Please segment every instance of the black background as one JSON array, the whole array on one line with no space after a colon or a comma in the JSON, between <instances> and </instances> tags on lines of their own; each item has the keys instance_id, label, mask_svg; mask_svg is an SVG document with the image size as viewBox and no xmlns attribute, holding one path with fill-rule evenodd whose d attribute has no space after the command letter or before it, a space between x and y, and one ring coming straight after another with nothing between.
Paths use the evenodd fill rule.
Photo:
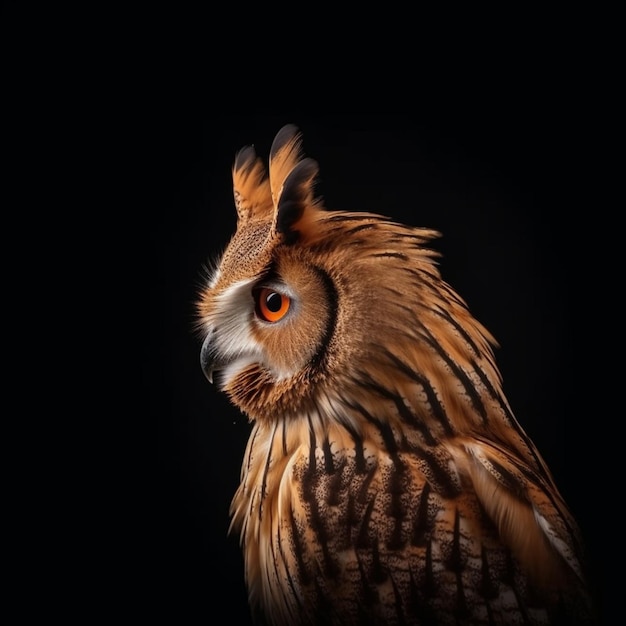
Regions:
<instances>
[{"instance_id":1,"label":"black background","mask_svg":"<svg viewBox=\"0 0 626 626\"><path fill-rule=\"evenodd\" d=\"M600 435L587 417L586 386L580 332L581 304L577 294L580 224L573 218L584 174L580 132L572 134L570 113L555 93L498 95L476 103L398 113L338 113L313 115L299 112L217 115L191 120L169 120L159 127L158 170L153 178L161 208L150 217L149 294L149 357L145 363L144 380L157 440L157 471L150 478L156 490L154 512L146 534L154 537L149 604L156 615L168 614L187 623L205 623L225 607L230 621L246 624L248 615L238 537L228 536L229 504L236 488L250 425L204 377L199 366L200 339L193 333L194 303L203 279L201 268L220 253L235 229L231 168L235 151L251 143L265 159L276 131L285 123L295 123L302 130L304 152L321 165L317 190L329 208L380 212L410 224L438 229L444 235L433 245L444 254L439 264L444 278L464 297L475 316L494 334L500 345L496 352L506 394L518 419L543 454L582 529L588 547L592 582L599 597L601 576L596 526L597 506L592 495L601 469L594 462Z\"/></svg>"}]
</instances>

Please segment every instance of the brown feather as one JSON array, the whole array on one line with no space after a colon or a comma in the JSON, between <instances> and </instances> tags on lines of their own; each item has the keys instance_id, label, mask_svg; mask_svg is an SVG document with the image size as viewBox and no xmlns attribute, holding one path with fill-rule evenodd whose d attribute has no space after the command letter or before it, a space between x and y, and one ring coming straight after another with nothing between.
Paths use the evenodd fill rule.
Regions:
<instances>
[{"instance_id":1,"label":"brown feather","mask_svg":"<svg viewBox=\"0 0 626 626\"><path fill-rule=\"evenodd\" d=\"M495 339L471 314L465 302L441 277L430 241L439 234L431 229L409 227L372 213L327 211L313 193L317 164L302 157L300 134L292 125L279 132L270 151L269 181L251 149L239 154L233 172L239 226L197 305L206 336L203 352L207 369L222 368L221 387L253 423L237 491L232 502L232 532L240 532L251 606L271 624L549 624L564 618L569 623L592 623L593 613L584 575L584 555L579 531L541 455L515 417L506 399L494 355ZM289 313L277 323L269 323L256 316L254 298L260 286L290 298Z\"/></svg>"}]
</instances>

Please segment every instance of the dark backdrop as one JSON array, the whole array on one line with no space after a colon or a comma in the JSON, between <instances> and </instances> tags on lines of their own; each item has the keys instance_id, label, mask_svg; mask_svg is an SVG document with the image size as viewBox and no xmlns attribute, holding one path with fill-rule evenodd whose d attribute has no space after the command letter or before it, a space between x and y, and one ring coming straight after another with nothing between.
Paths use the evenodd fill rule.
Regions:
<instances>
[{"instance_id":1,"label":"dark backdrop","mask_svg":"<svg viewBox=\"0 0 626 626\"><path fill-rule=\"evenodd\" d=\"M248 614L238 538L227 536L229 502L236 488L250 425L204 377L199 366L200 340L193 333L194 303L202 278L202 266L222 251L235 227L230 168L236 150L251 143L266 158L274 134L284 123L295 123L303 131L304 151L321 165L318 189L328 208L376 211L414 225L439 229L444 236L434 244L442 253L442 275L466 299L472 312L495 336L501 346L496 353L506 393L517 417L543 454L586 536L594 585L600 589L599 539L593 522L598 512L590 493L600 481L593 456L599 437L585 411L585 367L581 362L579 275L581 225L572 216L584 171L578 133L572 132L571 119L559 100L522 93L488 99L480 104L452 103L441 109L412 113L311 115L302 113L209 116L202 120L169 120L155 128L158 167L153 182L162 208L149 217L151 253L144 272L150 295L148 349L144 378L156 435L157 467L151 481L155 488L154 508L146 531L151 540L149 605L156 615L176 617L181 623L208 623L224 609L233 623L247 623Z\"/></svg>"}]
</instances>

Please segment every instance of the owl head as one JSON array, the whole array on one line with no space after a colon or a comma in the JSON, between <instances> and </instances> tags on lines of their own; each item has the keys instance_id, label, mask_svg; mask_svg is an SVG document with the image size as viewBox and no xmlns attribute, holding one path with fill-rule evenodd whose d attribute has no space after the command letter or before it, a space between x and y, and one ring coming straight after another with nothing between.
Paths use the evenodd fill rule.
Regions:
<instances>
[{"instance_id":1,"label":"owl head","mask_svg":"<svg viewBox=\"0 0 626 626\"><path fill-rule=\"evenodd\" d=\"M404 225L378 214L327 210L314 190L319 166L314 160L302 157L300 132L290 124L279 131L271 146L268 171L251 146L240 150L236 156L232 170L237 229L201 291L197 307L199 324L203 337L200 362L208 379L217 383L249 418L259 420L318 411L340 420L345 418L341 408L365 403L363 397L377 391L382 403L405 394L405 386L415 386L421 381L445 403L452 362L482 378L497 386L499 377L492 360L491 336L469 313L462 299L441 279L436 263L437 253L427 246L437 231ZM453 390L448 401L458 403L458 393Z\"/></svg>"}]
</instances>

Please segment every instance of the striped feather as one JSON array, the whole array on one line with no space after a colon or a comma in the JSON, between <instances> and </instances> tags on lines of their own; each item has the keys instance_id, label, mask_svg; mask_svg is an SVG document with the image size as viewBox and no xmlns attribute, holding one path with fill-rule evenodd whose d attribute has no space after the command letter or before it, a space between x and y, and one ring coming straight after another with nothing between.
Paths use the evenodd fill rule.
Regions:
<instances>
[{"instance_id":1,"label":"striped feather","mask_svg":"<svg viewBox=\"0 0 626 626\"><path fill-rule=\"evenodd\" d=\"M233 172L239 226L197 308L211 344L203 353L211 369L228 362L221 387L253 423L241 470L241 482L231 504L232 531L240 533L251 605L269 624L516 624L593 623L593 613L585 579L581 535L539 451L518 422L506 398L494 355L495 339L471 314L463 298L442 279L437 264L438 253L429 247L437 231L398 224L386 216L369 213L326 211L312 191L318 164L302 157L300 134L290 125L277 134L270 154L269 179L251 148L238 153ZM283 290L293 299L288 315L278 324L256 320L253 303L255 284Z\"/></svg>"}]
</instances>

